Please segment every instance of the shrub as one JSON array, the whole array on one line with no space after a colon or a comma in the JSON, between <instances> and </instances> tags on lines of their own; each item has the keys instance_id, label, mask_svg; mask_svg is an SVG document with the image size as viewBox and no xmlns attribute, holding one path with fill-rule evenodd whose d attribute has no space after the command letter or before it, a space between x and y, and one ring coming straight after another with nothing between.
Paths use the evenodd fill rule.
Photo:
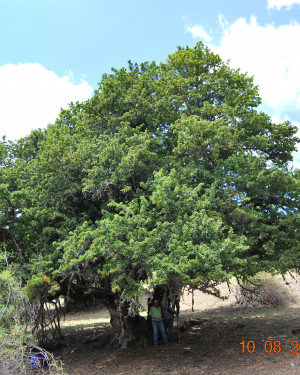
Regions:
<instances>
[{"instance_id":1,"label":"shrub","mask_svg":"<svg viewBox=\"0 0 300 375\"><path fill-rule=\"evenodd\" d=\"M269 306L277 306L286 305L294 301L294 299L287 287L277 279L268 275L262 275L252 278L244 282L237 287L235 295L237 304L246 308L254 307Z\"/></svg>"},{"instance_id":2,"label":"shrub","mask_svg":"<svg viewBox=\"0 0 300 375\"><path fill-rule=\"evenodd\" d=\"M26 294L26 290L21 285L19 281L8 268L0 272L0 366L0 374L11 375L26 375L31 374L33 370L31 362L32 356L37 353L40 353L48 364L46 368L48 374L56 374L63 375L62 364L54 359L52 355L44 350L32 344L32 337L28 332L28 327L33 324L36 318L36 314L37 310L35 305L30 301Z\"/></svg>"},{"instance_id":3,"label":"shrub","mask_svg":"<svg viewBox=\"0 0 300 375\"><path fill-rule=\"evenodd\" d=\"M11 337L6 333L0 330L0 374L11 375L22 375L37 374L33 368L43 370L48 374L51 375L57 374L58 375L63 375L64 373L61 361L55 360L52 354L34 345L26 344ZM42 356L43 360L42 364L45 364L45 367L41 366L34 366L32 358L33 360L35 354Z\"/></svg>"}]
</instances>

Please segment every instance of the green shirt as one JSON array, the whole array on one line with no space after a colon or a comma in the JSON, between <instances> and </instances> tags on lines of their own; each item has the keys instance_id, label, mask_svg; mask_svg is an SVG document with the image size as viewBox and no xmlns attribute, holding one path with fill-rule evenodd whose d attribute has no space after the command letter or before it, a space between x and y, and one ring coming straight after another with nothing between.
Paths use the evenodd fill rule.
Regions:
<instances>
[{"instance_id":1,"label":"green shirt","mask_svg":"<svg viewBox=\"0 0 300 375\"><path fill-rule=\"evenodd\" d=\"M162 317L162 312L160 307L156 308L158 307L153 306L150 309L150 311L149 315L154 319L160 319L161 321Z\"/></svg>"}]
</instances>

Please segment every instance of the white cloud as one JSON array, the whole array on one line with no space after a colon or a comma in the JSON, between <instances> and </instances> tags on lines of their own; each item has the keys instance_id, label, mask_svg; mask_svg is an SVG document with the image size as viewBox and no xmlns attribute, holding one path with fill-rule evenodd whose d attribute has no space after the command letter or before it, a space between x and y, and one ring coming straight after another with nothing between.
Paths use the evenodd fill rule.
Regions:
<instances>
[{"instance_id":1,"label":"white cloud","mask_svg":"<svg viewBox=\"0 0 300 375\"><path fill-rule=\"evenodd\" d=\"M300 44L300 25L295 22L290 24L277 27L272 25L262 26L258 25L255 17L252 17L249 23L244 18L240 18L230 25L225 27L220 46L210 45L210 48L219 54L223 60L230 60L230 66L234 68L240 68L242 72L247 72L249 75L254 76L254 83L259 86L259 91L265 105L272 110L271 115L286 120L286 113L299 110L300 106L300 50L298 47Z\"/></svg>"},{"instance_id":2,"label":"white cloud","mask_svg":"<svg viewBox=\"0 0 300 375\"><path fill-rule=\"evenodd\" d=\"M193 37L199 38L206 42L210 42L212 39L212 37L206 32L202 26L197 25L193 27L189 27L188 26L187 31L192 33Z\"/></svg>"},{"instance_id":3,"label":"white cloud","mask_svg":"<svg viewBox=\"0 0 300 375\"><path fill-rule=\"evenodd\" d=\"M71 72L59 78L53 71L49 71L39 64L28 63L16 65L10 64L0 67L0 137L6 135L8 139L17 139L29 134L31 129L41 128L46 127L48 123L53 123L57 117L61 108L67 108L68 103L87 100L92 95L93 89L88 83L82 80L79 84L72 83L73 75Z\"/></svg>"},{"instance_id":4,"label":"white cloud","mask_svg":"<svg viewBox=\"0 0 300 375\"><path fill-rule=\"evenodd\" d=\"M242 72L247 72L249 75L254 76L254 83L259 86L259 92L263 102L263 109L267 108L266 112L277 122L289 120L300 129L300 123L296 122L293 113L299 113L300 105L300 51L298 47L300 44L300 25L295 22L277 27L270 25L260 26L257 22L256 18L252 17L249 23L244 18L240 18L230 25L220 16L219 21L223 29L223 35L220 46L210 45L210 48L219 54L223 60L230 60L230 66L234 68L240 68ZM293 153L294 157L294 166L300 169L299 144L298 147L298 152Z\"/></svg>"},{"instance_id":5,"label":"white cloud","mask_svg":"<svg viewBox=\"0 0 300 375\"><path fill-rule=\"evenodd\" d=\"M249 76L254 76L254 84L259 86L259 92L263 102L263 110L280 121L291 120L292 124L299 125L294 121L300 118L294 115L300 111L300 50L298 47L300 44L300 25L296 22L281 26L269 25L260 26L255 17L252 17L249 22L244 18L237 19L233 24L229 24L227 20L221 15L219 15L219 22L223 30L223 34L219 45L213 44L209 44L210 49L219 54L224 61L230 60L230 66L233 68L240 68L241 72L247 72ZM298 167L300 166L298 158Z\"/></svg>"},{"instance_id":6,"label":"white cloud","mask_svg":"<svg viewBox=\"0 0 300 375\"><path fill-rule=\"evenodd\" d=\"M289 9L292 5L299 4L300 4L300 0L268 0L268 8L275 8L278 10L279 10L283 7L288 7Z\"/></svg>"}]
</instances>

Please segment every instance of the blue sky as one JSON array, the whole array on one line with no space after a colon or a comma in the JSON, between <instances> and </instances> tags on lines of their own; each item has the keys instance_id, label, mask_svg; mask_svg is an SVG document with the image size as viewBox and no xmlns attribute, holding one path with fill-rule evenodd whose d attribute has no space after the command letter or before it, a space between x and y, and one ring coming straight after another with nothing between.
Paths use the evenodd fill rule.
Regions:
<instances>
[{"instance_id":1,"label":"blue sky","mask_svg":"<svg viewBox=\"0 0 300 375\"><path fill-rule=\"evenodd\" d=\"M43 127L55 121L61 107L65 109L70 101L82 101L88 99L97 87L103 73L109 73L112 67L119 68L127 65L127 61L140 62L154 60L158 63L166 60L167 56L175 51L177 46L194 46L200 39L225 60L230 59L230 65L254 76L263 100L262 109L278 122L288 120L300 127L300 0L154 0L150 1L136 0L113 0L109 1L95 0L0 0L0 137L6 135L8 139L16 139L26 135L34 128ZM299 151L295 156L295 165L300 166Z\"/></svg>"}]
</instances>

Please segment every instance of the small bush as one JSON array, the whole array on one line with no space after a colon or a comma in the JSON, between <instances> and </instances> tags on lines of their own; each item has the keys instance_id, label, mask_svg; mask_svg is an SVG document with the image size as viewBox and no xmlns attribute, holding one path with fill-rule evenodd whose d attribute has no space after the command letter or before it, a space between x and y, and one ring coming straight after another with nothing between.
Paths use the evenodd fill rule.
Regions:
<instances>
[{"instance_id":1,"label":"small bush","mask_svg":"<svg viewBox=\"0 0 300 375\"><path fill-rule=\"evenodd\" d=\"M33 356L37 354L42 356L45 366L41 366L39 371L44 374L45 373L49 375L64 375L64 372L61 361L55 360L52 354L39 347L29 344L18 343L15 339L11 340L7 336L5 337L0 335L0 375L24 375L37 374L36 370L40 367L33 366Z\"/></svg>"},{"instance_id":2,"label":"small bush","mask_svg":"<svg viewBox=\"0 0 300 375\"><path fill-rule=\"evenodd\" d=\"M281 306L286 305L294 301L294 299L287 287L283 284L277 279L273 277L263 275L248 280L242 284L237 287L235 295L236 299L236 303L240 306L247 308L255 307L270 306Z\"/></svg>"},{"instance_id":3,"label":"small bush","mask_svg":"<svg viewBox=\"0 0 300 375\"><path fill-rule=\"evenodd\" d=\"M43 356L47 365L42 371L50 375L55 374L63 375L62 362L56 361L50 353L30 343L33 340L30 334L27 332L30 325L32 325L36 317L36 306L30 302L25 290L19 281L8 268L0 272L0 375L26 375L36 373L32 368L31 360L33 355L38 353Z\"/></svg>"}]
</instances>

